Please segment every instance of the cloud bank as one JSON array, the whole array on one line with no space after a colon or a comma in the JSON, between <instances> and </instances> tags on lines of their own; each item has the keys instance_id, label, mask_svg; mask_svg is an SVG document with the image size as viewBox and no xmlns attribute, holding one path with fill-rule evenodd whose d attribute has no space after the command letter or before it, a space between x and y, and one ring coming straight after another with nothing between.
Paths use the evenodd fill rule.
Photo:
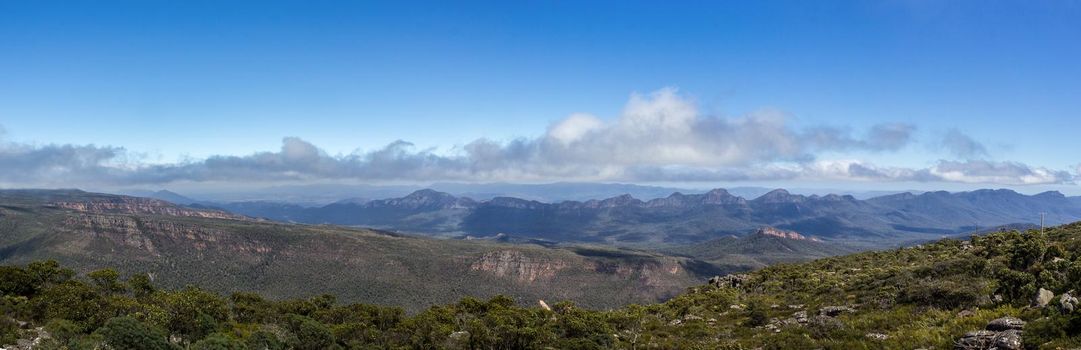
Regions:
<instances>
[{"instance_id":1,"label":"cloud bank","mask_svg":"<svg viewBox=\"0 0 1081 350\"><path fill-rule=\"evenodd\" d=\"M982 145L956 130L947 134L941 145L962 161L940 160L922 169L882 166L859 160L820 159L820 154L870 154L895 152L912 144L916 126L902 123L883 123L859 132L828 126L796 128L782 112L765 110L738 117L703 116L692 100L679 94L675 89L664 89L648 94L633 94L619 117L609 121L589 114L574 114L554 123L541 136L503 141L480 139L443 152L417 148L411 142L397 141L376 150L358 151L345 155L331 155L310 142L294 137L284 137L280 150L240 156L215 156L201 160L170 164L146 164L130 158L124 147L59 145L34 146L4 141L1 128L0 134L0 184L8 186L60 186L165 184L179 182L277 182L325 180L394 181L569 181L688 182L798 180L904 181L980 183L1011 185L1072 183L1075 174L1017 163L980 160L987 152Z\"/></svg>"}]
</instances>

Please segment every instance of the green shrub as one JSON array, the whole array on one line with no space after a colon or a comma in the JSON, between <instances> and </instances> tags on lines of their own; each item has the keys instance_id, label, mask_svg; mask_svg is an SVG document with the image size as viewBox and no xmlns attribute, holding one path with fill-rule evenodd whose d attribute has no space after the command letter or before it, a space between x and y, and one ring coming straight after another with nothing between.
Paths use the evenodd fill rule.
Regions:
<instances>
[{"instance_id":1,"label":"green shrub","mask_svg":"<svg viewBox=\"0 0 1081 350\"><path fill-rule=\"evenodd\" d=\"M248 350L248 345L226 334L220 333L214 333L192 344L188 349L191 350ZM259 348L257 349L261 350L264 348Z\"/></svg>"},{"instance_id":2,"label":"green shrub","mask_svg":"<svg viewBox=\"0 0 1081 350\"><path fill-rule=\"evenodd\" d=\"M117 317L109 320L102 328L97 331L102 337L105 344L112 349L121 350L170 350L179 348L173 345L168 342L165 335L160 332L149 327L135 319L130 317Z\"/></svg>"}]
</instances>

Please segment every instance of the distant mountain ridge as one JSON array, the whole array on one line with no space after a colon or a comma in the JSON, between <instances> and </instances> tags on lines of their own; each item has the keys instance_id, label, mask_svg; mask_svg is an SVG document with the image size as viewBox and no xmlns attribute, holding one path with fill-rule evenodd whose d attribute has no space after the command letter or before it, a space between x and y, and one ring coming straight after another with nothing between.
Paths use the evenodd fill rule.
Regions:
<instances>
[{"instance_id":1,"label":"distant mountain ridge","mask_svg":"<svg viewBox=\"0 0 1081 350\"><path fill-rule=\"evenodd\" d=\"M719 188L700 194L673 193L665 197L644 201L626 194L609 198L549 203L512 197L496 197L482 202L426 188L403 197L363 202L340 202L321 207L281 209L283 204L233 203L222 205L223 209L250 216L302 223L365 226L435 235L493 236L501 234L524 238L571 242L596 242L620 245L681 244L706 241L728 235L741 235L763 226L795 231L827 240L841 239L869 247L882 246L918 239L931 239L1003 225L1039 222L1039 213L1045 213L1047 225L1081 220L1081 201L1052 191L1028 196L1009 190L983 190L953 193L946 192L902 193L861 200L849 195L798 195L779 188L749 200Z\"/></svg>"}]
</instances>

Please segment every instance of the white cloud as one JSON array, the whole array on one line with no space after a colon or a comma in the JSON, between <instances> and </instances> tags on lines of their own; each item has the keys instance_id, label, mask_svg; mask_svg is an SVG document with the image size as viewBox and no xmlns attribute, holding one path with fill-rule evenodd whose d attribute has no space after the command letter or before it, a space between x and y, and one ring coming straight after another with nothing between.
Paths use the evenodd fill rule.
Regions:
<instances>
[{"instance_id":1,"label":"white cloud","mask_svg":"<svg viewBox=\"0 0 1081 350\"><path fill-rule=\"evenodd\" d=\"M598 118L588 114L580 113L576 113L559 122L553 124L548 130L547 137L556 141L563 145L568 145L578 141L584 137L589 133L602 128L604 123Z\"/></svg>"},{"instance_id":2,"label":"white cloud","mask_svg":"<svg viewBox=\"0 0 1081 350\"><path fill-rule=\"evenodd\" d=\"M1067 183L1073 181L1074 176L1066 171L1058 171L1040 167L1033 167L1017 162L997 162L978 160L972 160L961 162L943 160L928 170L930 174L944 181L971 183L984 183L1022 185Z\"/></svg>"},{"instance_id":3,"label":"white cloud","mask_svg":"<svg viewBox=\"0 0 1081 350\"><path fill-rule=\"evenodd\" d=\"M1045 184L1073 182L1074 174L1011 162L967 161L940 161L925 169L879 166L857 159L817 159L824 152L841 154L852 151L887 152L899 150L910 144L916 127L904 123L877 124L857 137L844 128L821 126L796 129L781 111L764 110L733 118L703 115L691 100L682 96L674 89L664 89L648 94L633 94L619 117L606 121L588 114L574 114L552 124L542 136L499 142L481 138L445 153L434 149L417 149L410 142L398 141L373 151L333 156L307 141L293 137L284 138L280 150L241 156L219 156L171 164L149 165L127 160L124 148L63 145L33 146L0 141L0 183L23 186L58 186L162 184L176 182L236 183L327 180L397 181L669 181L822 180L955 182L1006 184Z\"/></svg>"}]
</instances>

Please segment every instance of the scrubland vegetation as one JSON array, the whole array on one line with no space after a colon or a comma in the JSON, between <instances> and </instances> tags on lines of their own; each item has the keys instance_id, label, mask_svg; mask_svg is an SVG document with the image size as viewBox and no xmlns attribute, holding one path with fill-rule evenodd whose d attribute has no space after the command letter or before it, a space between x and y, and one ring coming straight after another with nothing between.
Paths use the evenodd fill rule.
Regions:
<instances>
[{"instance_id":1,"label":"scrubland vegetation","mask_svg":"<svg viewBox=\"0 0 1081 350\"><path fill-rule=\"evenodd\" d=\"M553 302L550 307L523 307L505 296L482 300L470 298L409 315L398 307L338 303L332 294L306 299L270 300L254 293L215 294L194 286L177 290L158 289L147 275L122 276L110 268L79 275L50 260L0 268L0 290L3 294L0 343L35 342L44 349L138 348L173 349L378 349L395 348L506 349L693 348L770 349L817 348L844 349L875 348L900 349L927 348L948 349L967 331L981 329L989 320L1008 315L1027 321L1023 337L1026 348L1067 348L1081 346L1081 309L1075 313L1068 294L1081 288L1081 225L1075 224L1038 232L1006 232L974 237L970 241L945 240L920 246L822 259L807 263L775 265L749 274L728 276L713 284L696 287L664 303L631 306L610 310L590 310L565 302ZM1041 288L1055 296L1050 302L1033 304Z\"/></svg>"}]
</instances>

